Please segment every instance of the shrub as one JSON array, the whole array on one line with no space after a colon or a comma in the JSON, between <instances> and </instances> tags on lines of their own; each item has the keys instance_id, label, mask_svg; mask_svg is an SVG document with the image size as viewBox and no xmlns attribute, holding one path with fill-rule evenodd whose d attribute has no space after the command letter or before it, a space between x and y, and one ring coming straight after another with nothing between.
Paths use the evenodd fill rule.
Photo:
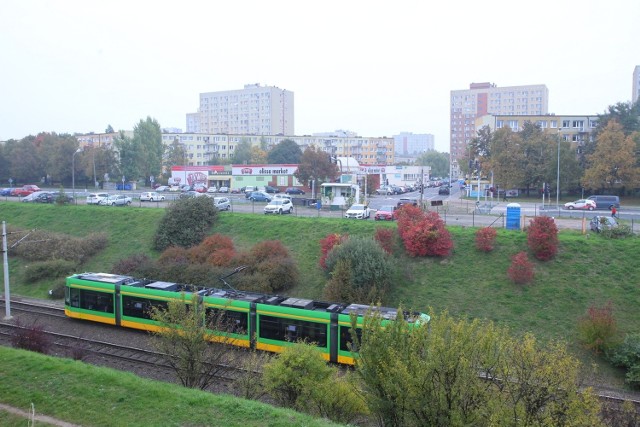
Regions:
<instances>
[{"instance_id":1,"label":"shrub","mask_svg":"<svg viewBox=\"0 0 640 427\"><path fill-rule=\"evenodd\" d=\"M527 230L527 239L529 247L537 260L546 261L554 258L557 253L558 247L558 230L553 218L544 216L539 216L530 221L530 225Z\"/></svg>"},{"instance_id":2,"label":"shrub","mask_svg":"<svg viewBox=\"0 0 640 427\"><path fill-rule=\"evenodd\" d=\"M145 276L142 271L147 271L151 268L152 261L147 255L143 254L133 254L126 258L121 259L114 264L111 269L114 274L131 275L140 275Z\"/></svg>"},{"instance_id":3,"label":"shrub","mask_svg":"<svg viewBox=\"0 0 640 427\"><path fill-rule=\"evenodd\" d=\"M230 251L235 253L235 250L233 242L229 237L219 234L214 234L204 239L201 243L193 247L189 251L189 259L194 263L203 263L208 262L209 257L217 251L222 250Z\"/></svg>"},{"instance_id":4,"label":"shrub","mask_svg":"<svg viewBox=\"0 0 640 427\"><path fill-rule=\"evenodd\" d=\"M584 344L587 349L593 351L597 354L608 349L616 339L617 331L617 323L613 314L613 307L611 302L607 302L604 306L598 307L592 304L588 309L586 314L579 320L578 329L580 341Z\"/></svg>"},{"instance_id":5,"label":"shrub","mask_svg":"<svg viewBox=\"0 0 640 427\"><path fill-rule=\"evenodd\" d=\"M335 233L326 236L325 238L320 240L321 256L319 261L319 265L324 269L326 269L326 259L329 253L334 247L342 242L348 238L348 234L342 235Z\"/></svg>"},{"instance_id":6,"label":"shrub","mask_svg":"<svg viewBox=\"0 0 640 427\"><path fill-rule=\"evenodd\" d=\"M619 224L618 226L610 229L603 229L601 233L602 236L613 239L621 239L633 236L633 232L629 226L625 224Z\"/></svg>"},{"instance_id":7,"label":"shrub","mask_svg":"<svg viewBox=\"0 0 640 427\"><path fill-rule=\"evenodd\" d=\"M326 260L326 264L329 275L333 275L339 262L349 263L351 278L351 294L354 298L353 302L371 303L371 297L382 298L390 283L392 270L391 263L386 253L373 238L362 237L351 237L330 251Z\"/></svg>"},{"instance_id":8,"label":"shrub","mask_svg":"<svg viewBox=\"0 0 640 427\"><path fill-rule=\"evenodd\" d=\"M625 368L627 371L625 377L625 382L635 388L640 388L640 333L627 335L622 343L612 348L608 355L608 358L615 366Z\"/></svg>"},{"instance_id":9,"label":"shrub","mask_svg":"<svg viewBox=\"0 0 640 427\"><path fill-rule=\"evenodd\" d=\"M177 246L171 246L163 251L160 256L158 260L160 264L168 263L177 264L188 264L190 260L188 252L185 248Z\"/></svg>"},{"instance_id":10,"label":"shrub","mask_svg":"<svg viewBox=\"0 0 640 427\"><path fill-rule=\"evenodd\" d=\"M509 277L514 283L519 284L524 284L528 283L532 281L534 276L534 270L533 265L528 259L526 252L520 252L512 257L512 262L507 272Z\"/></svg>"},{"instance_id":11,"label":"shrub","mask_svg":"<svg viewBox=\"0 0 640 427\"><path fill-rule=\"evenodd\" d=\"M237 256L235 250L231 249L223 248L225 249L219 249L209 255L206 262L214 266L221 266L219 267L231 266L235 257Z\"/></svg>"},{"instance_id":12,"label":"shrub","mask_svg":"<svg viewBox=\"0 0 640 427\"><path fill-rule=\"evenodd\" d=\"M388 228L377 228L375 234L374 238L380 245L389 255L393 253L395 238L396 235L394 229Z\"/></svg>"},{"instance_id":13,"label":"shrub","mask_svg":"<svg viewBox=\"0 0 640 427\"><path fill-rule=\"evenodd\" d=\"M290 256L287 248L283 245L281 241L277 240L272 240L270 241L266 241L260 242L253 246L250 251L250 254L253 259L253 262L260 262L279 257L283 257L287 258Z\"/></svg>"},{"instance_id":14,"label":"shrub","mask_svg":"<svg viewBox=\"0 0 640 427\"><path fill-rule=\"evenodd\" d=\"M30 237L23 242L15 246L12 250L16 255L30 261L45 261L59 259L82 263L106 247L108 240L106 233L94 233L90 234L84 238L75 238L67 235L40 230L36 230L28 234ZM27 234L26 230L24 234L17 232L23 236ZM28 242L37 242L37 244Z\"/></svg>"},{"instance_id":15,"label":"shrub","mask_svg":"<svg viewBox=\"0 0 640 427\"><path fill-rule=\"evenodd\" d=\"M158 228L154 237L154 248L158 250L163 250L171 246L180 246L186 248L196 245L202 241L216 220L218 215L218 211L213 205L210 198L206 197L197 197L195 198L180 199L170 204L161 220L159 222Z\"/></svg>"},{"instance_id":16,"label":"shrub","mask_svg":"<svg viewBox=\"0 0 640 427\"><path fill-rule=\"evenodd\" d=\"M330 278L326 284L323 292L324 298L329 301L342 302L351 302L361 300L356 297L353 287L353 280L351 272L351 265L350 260L338 260L333 270L330 274Z\"/></svg>"},{"instance_id":17,"label":"shrub","mask_svg":"<svg viewBox=\"0 0 640 427\"><path fill-rule=\"evenodd\" d=\"M406 233L417 225L423 220L425 216L423 211L419 207L407 204L402 206L398 211L398 216L397 227L400 238L404 240Z\"/></svg>"},{"instance_id":18,"label":"shrub","mask_svg":"<svg viewBox=\"0 0 640 427\"><path fill-rule=\"evenodd\" d=\"M74 262L62 260L56 260L46 261L33 263L27 266L25 270L25 280L28 282L36 282L40 280L53 278L64 277L75 271L76 265Z\"/></svg>"},{"instance_id":19,"label":"shrub","mask_svg":"<svg viewBox=\"0 0 640 427\"><path fill-rule=\"evenodd\" d=\"M64 283L59 283L61 284L56 285L53 289L49 290L49 298L51 299L58 300L63 299L65 295L65 291L66 287Z\"/></svg>"},{"instance_id":20,"label":"shrub","mask_svg":"<svg viewBox=\"0 0 640 427\"><path fill-rule=\"evenodd\" d=\"M35 320L31 325L23 325L18 318L15 322L16 328L10 340L13 347L41 353L47 354L51 345L51 340L44 330L42 325L38 325Z\"/></svg>"},{"instance_id":21,"label":"shrub","mask_svg":"<svg viewBox=\"0 0 640 427\"><path fill-rule=\"evenodd\" d=\"M404 243L405 249L410 256L446 256L450 254L453 248L453 241L450 234L446 228L444 223L440 217L436 212L428 212L420 220L411 219L401 234Z\"/></svg>"},{"instance_id":22,"label":"shrub","mask_svg":"<svg viewBox=\"0 0 640 427\"><path fill-rule=\"evenodd\" d=\"M483 227L476 232L476 248L483 252L490 252L494 250L495 244L495 240L497 235L497 231L491 227Z\"/></svg>"},{"instance_id":23,"label":"shrub","mask_svg":"<svg viewBox=\"0 0 640 427\"><path fill-rule=\"evenodd\" d=\"M240 254L231 260L230 263L238 265L244 265L248 268L236 279L238 284L241 289L257 291L268 293L278 292L290 289L296 286L299 281L299 271L297 265L291 257L286 247L279 241L266 241L256 244L249 252Z\"/></svg>"}]
</instances>

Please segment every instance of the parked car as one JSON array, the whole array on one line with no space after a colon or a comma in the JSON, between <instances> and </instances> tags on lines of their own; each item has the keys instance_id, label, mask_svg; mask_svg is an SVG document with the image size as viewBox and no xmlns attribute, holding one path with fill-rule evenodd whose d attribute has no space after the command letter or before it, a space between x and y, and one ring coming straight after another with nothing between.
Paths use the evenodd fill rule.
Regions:
<instances>
[{"instance_id":1,"label":"parked car","mask_svg":"<svg viewBox=\"0 0 640 427\"><path fill-rule=\"evenodd\" d=\"M61 197L64 197L64 201L60 202L65 204L74 202L73 196L66 194L62 194L58 192L41 192L34 201L40 203L58 203Z\"/></svg>"},{"instance_id":2,"label":"parked car","mask_svg":"<svg viewBox=\"0 0 640 427\"><path fill-rule=\"evenodd\" d=\"M0 189L0 196L10 196L13 189L14 188L2 188L4 189Z\"/></svg>"},{"instance_id":3,"label":"parked car","mask_svg":"<svg viewBox=\"0 0 640 427\"><path fill-rule=\"evenodd\" d=\"M214 197L213 199L213 203L215 207L219 210L229 210L231 206L230 204L230 200L226 197Z\"/></svg>"},{"instance_id":4,"label":"parked car","mask_svg":"<svg viewBox=\"0 0 640 427\"><path fill-rule=\"evenodd\" d=\"M132 198L128 196L122 195L110 195L110 196L100 201L98 205L107 206L129 206L132 202Z\"/></svg>"},{"instance_id":5,"label":"parked car","mask_svg":"<svg viewBox=\"0 0 640 427\"><path fill-rule=\"evenodd\" d=\"M176 192L181 191L181 190L180 186L176 185L173 185L169 187L169 191L172 192Z\"/></svg>"},{"instance_id":6,"label":"parked car","mask_svg":"<svg viewBox=\"0 0 640 427\"><path fill-rule=\"evenodd\" d=\"M294 187L290 187L285 190L285 191L286 194L291 195L302 195L306 194L305 191L299 188Z\"/></svg>"},{"instance_id":7,"label":"parked car","mask_svg":"<svg viewBox=\"0 0 640 427\"><path fill-rule=\"evenodd\" d=\"M209 190L208 189L205 185L201 184L197 185L194 185L192 189L197 192L200 193L205 193Z\"/></svg>"},{"instance_id":8,"label":"parked car","mask_svg":"<svg viewBox=\"0 0 640 427\"><path fill-rule=\"evenodd\" d=\"M387 205L379 208L376 212L374 216L374 220L378 221L379 220L393 221L393 220L397 219L396 207L391 205Z\"/></svg>"},{"instance_id":9,"label":"parked car","mask_svg":"<svg viewBox=\"0 0 640 427\"><path fill-rule=\"evenodd\" d=\"M611 209L612 206L615 206L618 210L620 207L620 200L618 196L608 195L594 195L587 198L589 200L593 200L596 204L596 209Z\"/></svg>"},{"instance_id":10,"label":"parked car","mask_svg":"<svg viewBox=\"0 0 640 427\"><path fill-rule=\"evenodd\" d=\"M47 194L47 192L43 191L38 191L32 193L25 196L21 199L21 202L36 202L39 196Z\"/></svg>"},{"instance_id":11,"label":"parked car","mask_svg":"<svg viewBox=\"0 0 640 427\"><path fill-rule=\"evenodd\" d=\"M170 191L170 186L163 185L159 185L155 190L157 192L163 192Z\"/></svg>"},{"instance_id":12,"label":"parked car","mask_svg":"<svg viewBox=\"0 0 640 427\"><path fill-rule=\"evenodd\" d=\"M618 226L618 223L615 218L608 216L594 216L590 222L590 230L600 233L602 230L606 230L614 228Z\"/></svg>"},{"instance_id":13,"label":"parked car","mask_svg":"<svg viewBox=\"0 0 640 427\"><path fill-rule=\"evenodd\" d=\"M109 197L109 193L101 192L99 193L91 193L87 196L86 200L86 204L89 205L98 205L100 201L105 199Z\"/></svg>"},{"instance_id":14,"label":"parked car","mask_svg":"<svg viewBox=\"0 0 640 427\"><path fill-rule=\"evenodd\" d=\"M439 187L438 194L441 195L450 195L450 189L448 185L442 185Z\"/></svg>"},{"instance_id":15,"label":"parked car","mask_svg":"<svg viewBox=\"0 0 640 427\"><path fill-rule=\"evenodd\" d=\"M23 197L38 191L43 191L36 185L24 185L23 187L14 189L11 194L13 196L19 196Z\"/></svg>"},{"instance_id":16,"label":"parked car","mask_svg":"<svg viewBox=\"0 0 640 427\"><path fill-rule=\"evenodd\" d=\"M268 193L273 193L271 194L279 193L280 191L279 189L271 186L265 186L264 189L265 192Z\"/></svg>"},{"instance_id":17,"label":"parked car","mask_svg":"<svg viewBox=\"0 0 640 427\"><path fill-rule=\"evenodd\" d=\"M393 194L393 193L392 189L386 186L383 186L375 190L375 192L379 195L389 195Z\"/></svg>"},{"instance_id":18,"label":"parked car","mask_svg":"<svg viewBox=\"0 0 640 427\"><path fill-rule=\"evenodd\" d=\"M361 204L353 204L345 213L345 218L366 219L370 218L370 209L367 205Z\"/></svg>"},{"instance_id":19,"label":"parked car","mask_svg":"<svg viewBox=\"0 0 640 427\"><path fill-rule=\"evenodd\" d=\"M211 194L212 193L216 193L218 191L216 187L214 186L207 188L207 193Z\"/></svg>"},{"instance_id":20,"label":"parked car","mask_svg":"<svg viewBox=\"0 0 640 427\"><path fill-rule=\"evenodd\" d=\"M246 186L241 189L245 194L248 197L253 192L259 190L254 186Z\"/></svg>"},{"instance_id":21,"label":"parked car","mask_svg":"<svg viewBox=\"0 0 640 427\"><path fill-rule=\"evenodd\" d=\"M220 193L229 193L229 188L226 186L221 186L218 191Z\"/></svg>"},{"instance_id":22,"label":"parked car","mask_svg":"<svg viewBox=\"0 0 640 427\"><path fill-rule=\"evenodd\" d=\"M260 191L255 191L251 193L250 194L248 198L248 199L255 202L256 201L262 201L271 202L272 198L272 196L264 192Z\"/></svg>"},{"instance_id":23,"label":"parked car","mask_svg":"<svg viewBox=\"0 0 640 427\"><path fill-rule=\"evenodd\" d=\"M280 199L286 199L291 201L292 199L292 197L291 196L286 194L278 193L273 196L273 200Z\"/></svg>"},{"instance_id":24,"label":"parked car","mask_svg":"<svg viewBox=\"0 0 640 427\"><path fill-rule=\"evenodd\" d=\"M165 196L161 195L156 192L145 192L140 195L140 201L148 201L152 202L157 201L165 201Z\"/></svg>"},{"instance_id":25,"label":"parked car","mask_svg":"<svg viewBox=\"0 0 640 427\"><path fill-rule=\"evenodd\" d=\"M206 193L201 193L194 190L188 190L190 191L182 192L179 197L182 199L187 198L192 198L197 197L206 196Z\"/></svg>"},{"instance_id":26,"label":"parked car","mask_svg":"<svg viewBox=\"0 0 640 427\"><path fill-rule=\"evenodd\" d=\"M400 198L398 202L397 203L396 208L398 208L404 205L409 204L415 206L419 205L417 199L407 198Z\"/></svg>"},{"instance_id":27,"label":"parked car","mask_svg":"<svg viewBox=\"0 0 640 427\"><path fill-rule=\"evenodd\" d=\"M282 198L275 198L267 204L264 208L264 214L270 214L268 213L278 214L282 214L287 213L291 214L293 211L293 205L291 200Z\"/></svg>"},{"instance_id":28,"label":"parked car","mask_svg":"<svg viewBox=\"0 0 640 427\"><path fill-rule=\"evenodd\" d=\"M596 209L596 202L592 200L586 199L580 199L575 201L566 203L564 204L564 208L569 210L578 209L587 210L591 211L595 209Z\"/></svg>"}]
</instances>

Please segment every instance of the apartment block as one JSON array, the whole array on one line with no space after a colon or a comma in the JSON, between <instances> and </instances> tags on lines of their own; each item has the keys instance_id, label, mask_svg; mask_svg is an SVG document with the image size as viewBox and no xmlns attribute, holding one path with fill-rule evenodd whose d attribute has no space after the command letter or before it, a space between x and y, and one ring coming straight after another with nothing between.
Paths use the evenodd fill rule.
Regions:
<instances>
[{"instance_id":1,"label":"apartment block","mask_svg":"<svg viewBox=\"0 0 640 427\"><path fill-rule=\"evenodd\" d=\"M468 155L467 148L470 141L476 136L479 129L476 125L476 119L488 115L544 115L548 113L548 88L544 85L534 85L499 87L492 83L471 83L469 89L463 90L452 90L450 96L450 152L454 169L458 169L456 164L467 159Z\"/></svg>"},{"instance_id":2,"label":"apartment block","mask_svg":"<svg viewBox=\"0 0 640 427\"><path fill-rule=\"evenodd\" d=\"M635 66L633 74L632 95L632 103L636 103L640 97L640 65L636 66Z\"/></svg>"},{"instance_id":3,"label":"apartment block","mask_svg":"<svg viewBox=\"0 0 640 427\"><path fill-rule=\"evenodd\" d=\"M399 134L393 136L395 145L395 154L406 157L408 156L416 157L422 153L429 151L433 151L435 143L434 140L434 135L430 134L414 134L410 132L402 132Z\"/></svg>"},{"instance_id":4,"label":"apartment block","mask_svg":"<svg viewBox=\"0 0 640 427\"><path fill-rule=\"evenodd\" d=\"M186 128L188 133L243 135L289 135L294 134L294 96L293 92L271 86L262 86L258 84L247 84L240 90L235 90L203 93L199 94L199 107L197 113L187 113L186 118Z\"/></svg>"}]
</instances>

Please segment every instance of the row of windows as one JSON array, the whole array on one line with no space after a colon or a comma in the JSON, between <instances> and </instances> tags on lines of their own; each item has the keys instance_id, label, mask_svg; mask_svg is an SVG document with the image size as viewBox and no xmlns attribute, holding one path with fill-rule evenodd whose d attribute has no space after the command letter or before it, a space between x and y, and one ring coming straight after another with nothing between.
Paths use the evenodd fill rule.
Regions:
<instances>
[{"instance_id":1,"label":"row of windows","mask_svg":"<svg viewBox=\"0 0 640 427\"><path fill-rule=\"evenodd\" d=\"M99 292L74 288L67 288L68 292L65 293L66 303L72 307L79 308L107 313L114 313L114 297L112 293Z\"/></svg>"}]
</instances>

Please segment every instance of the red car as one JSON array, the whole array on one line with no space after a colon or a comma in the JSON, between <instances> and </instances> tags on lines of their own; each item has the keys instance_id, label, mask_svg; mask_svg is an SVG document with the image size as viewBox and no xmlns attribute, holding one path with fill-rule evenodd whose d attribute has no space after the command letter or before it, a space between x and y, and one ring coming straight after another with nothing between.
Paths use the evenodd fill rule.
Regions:
<instances>
[{"instance_id":1,"label":"red car","mask_svg":"<svg viewBox=\"0 0 640 427\"><path fill-rule=\"evenodd\" d=\"M375 221L376 220L383 220L392 221L397 219L397 215L396 210L398 209L394 206L383 206L377 210L374 216Z\"/></svg>"},{"instance_id":2,"label":"red car","mask_svg":"<svg viewBox=\"0 0 640 427\"><path fill-rule=\"evenodd\" d=\"M33 193L42 190L36 185L25 185L21 188L17 188L13 191L11 195L14 196L20 196L22 197L27 196Z\"/></svg>"}]
</instances>

